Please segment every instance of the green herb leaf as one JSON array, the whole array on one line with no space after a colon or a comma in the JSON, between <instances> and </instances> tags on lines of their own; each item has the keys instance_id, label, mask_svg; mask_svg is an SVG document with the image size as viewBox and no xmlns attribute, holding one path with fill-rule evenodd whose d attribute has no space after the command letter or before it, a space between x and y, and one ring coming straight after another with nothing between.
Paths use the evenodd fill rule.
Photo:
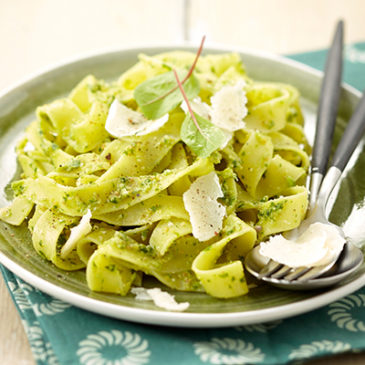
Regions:
<instances>
[{"instance_id":1,"label":"green herb leaf","mask_svg":"<svg viewBox=\"0 0 365 365\"><path fill-rule=\"evenodd\" d=\"M176 70L173 70L174 75L182 95L187 105L189 112L184 121L180 133L181 138L199 157L207 157L214 151L220 147L226 140L227 136L221 129L215 126L208 120L194 113L191 107L188 97L177 73Z\"/></svg>"},{"instance_id":2,"label":"green herb leaf","mask_svg":"<svg viewBox=\"0 0 365 365\"><path fill-rule=\"evenodd\" d=\"M153 120L161 117L178 106L183 101L183 97L178 87L176 89L177 83L173 72L168 72L147 80L137 86L134 92L134 97L136 101L146 118ZM193 75L191 75L184 84L184 88L188 98L193 99L199 94L200 88L198 79ZM178 73L180 79L182 79L186 76L187 72L181 69ZM176 88L174 91L170 92L172 88Z\"/></svg>"},{"instance_id":3,"label":"green herb leaf","mask_svg":"<svg viewBox=\"0 0 365 365\"><path fill-rule=\"evenodd\" d=\"M185 119L182 125L180 133L181 138L184 143L189 146L192 151L198 156L204 158L210 156L210 154L222 146L225 141L227 137L223 131L219 128L214 125L206 119L194 113L200 129L200 132L197 127L194 123L190 115L188 114Z\"/></svg>"}]
</instances>

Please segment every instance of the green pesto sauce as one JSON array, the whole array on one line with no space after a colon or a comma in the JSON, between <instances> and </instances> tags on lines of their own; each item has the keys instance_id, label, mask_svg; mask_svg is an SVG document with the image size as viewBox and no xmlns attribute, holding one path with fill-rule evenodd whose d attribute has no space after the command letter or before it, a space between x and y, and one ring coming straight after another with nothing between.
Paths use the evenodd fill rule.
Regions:
<instances>
[{"instance_id":1,"label":"green pesto sauce","mask_svg":"<svg viewBox=\"0 0 365 365\"><path fill-rule=\"evenodd\" d=\"M271 202L268 207L262 210L259 210L258 214L258 218L263 221L264 220L271 220L275 219L275 215L279 212L284 208L284 202Z\"/></svg>"}]
</instances>

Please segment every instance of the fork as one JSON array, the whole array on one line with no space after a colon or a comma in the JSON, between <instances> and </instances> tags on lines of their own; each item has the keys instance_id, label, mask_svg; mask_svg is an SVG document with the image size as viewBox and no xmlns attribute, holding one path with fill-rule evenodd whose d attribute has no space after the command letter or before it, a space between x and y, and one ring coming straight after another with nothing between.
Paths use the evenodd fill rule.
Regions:
<instances>
[{"instance_id":1,"label":"fork","mask_svg":"<svg viewBox=\"0 0 365 365\"><path fill-rule=\"evenodd\" d=\"M331 166L323 179L317 198L310 209L310 215L301 224L299 228L290 232L287 238L294 239L301 233L305 231L312 223L319 222L331 225L336 228L341 236L345 237L341 228L329 222L326 217L325 210L329 197L339 180L346 165L355 149L359 143L365 131L365 92L364 92L357 106L355 111L349 121L333 157ZM362 255L361 250L346 242L342 251L331 263L322 266L293 268L271 260L261 268L257 276L260 279L269 279L284 280L288 282L295 280L299 282L307 281L318 277L330 269L336 262L340 255L345 256L350 253L355 257L354 261L358 262L358 256Z\"/></svg>"},{"instance_id":2,"label":"fork","mask_svg":"<svg viewBox=\"0 0 365 365\"><path fill-rule=\"evenodd\" d=\"M324 174L327 168L333 136L339 102L342 70L343 30L343 21L339 21L337 25L335 33L327 58L325 69L323 82L321 88L314 144L311 165L310 191L309 210L309 217L303 222L299 228L292 231L287 235L287 238L295 238L315 221L319 221L328 223L324 214L324 208L327 202L329 196L337 182L341 174L335 173L335 181L331 178L331 186L324 184L320 190ZM321 275L332 267L337 259L326 265L311 267L303 267L293 268L270 259L268 263L262 268L258 274L259 279L269 278L276 279L304 281L312 279ZM333 174L331 168L326 175L327 182Z\"/></svg>"}]
</instances>

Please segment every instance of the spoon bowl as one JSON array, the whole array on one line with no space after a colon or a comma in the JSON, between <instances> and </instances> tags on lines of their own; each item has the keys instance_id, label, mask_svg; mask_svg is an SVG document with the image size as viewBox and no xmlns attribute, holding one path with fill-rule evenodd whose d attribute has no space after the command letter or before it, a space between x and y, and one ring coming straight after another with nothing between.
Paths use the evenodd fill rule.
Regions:
<instances>
[{"instance_id":1,"label":"spoon bowl","mask_svg":"<svg viewBox=\"0 0 365 365\"><path fill-rule=\"evenodd\" d=\"M363 261L363 252L356 246L348 242L346 242L342 251L339 257L329 270L319 277L305 281L278 279L267 277L260 278L263 281L277 287L292 290L309 290L320 289L325 287L334 286L355 272L361 265ZM260 271L267 265L268 259L267 257L261 255L259 251L259 246L257 246L245 257L245 266L248 272L255 277L259 279Z\"/></svg>"}]
</instances>

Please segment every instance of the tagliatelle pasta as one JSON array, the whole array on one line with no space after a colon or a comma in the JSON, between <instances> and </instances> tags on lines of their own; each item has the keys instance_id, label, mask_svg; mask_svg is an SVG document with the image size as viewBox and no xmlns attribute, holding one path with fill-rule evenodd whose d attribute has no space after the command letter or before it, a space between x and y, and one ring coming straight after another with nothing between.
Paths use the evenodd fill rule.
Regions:
<instances>
[{"instance_id":1,"label":"tagliatelle pasta","mask_svg":"<svg viewBox=\"0 0 365 365\"><path fill-rule=\"evenodd\" d=\"M177 70L176 77L182 79L194 62L194 54L180 51L152 56L141 55L138 63L122 74L117 81L110 83L88 76L78 84L68 97L54 101L37 109L36 120L28 126L24 136L17 146L18 161L22 169L22 178L12 183L14 199L11 205L0 209L0 219L12 225L28 224L35 251L64 271L86 269L86 280L91 290L127 295L133 285L141 285L144 275L151 275L167 286L176 290L204 292L217 298L230 298L246 294L248 290L242 261L249 250L256 244L274 234L292 229L299 225L307 210L307 191L305 187L310 151L303 130L303 119L299 103L299 93L294 87L285 84L256 82L248 77L237 53L200 56L192 75L181 83L194 110L190 111L181 103L183 99L171 72ZM199 212L188 212L186 199L195 199L191 206L199 208L199 190L187 194L193 182L209 175L218 184L217 217L218 223L204 231L204 241L200 241L193 229L199 229ZM144 130L135 124L148 121L149 125L165 115L168 120L158 128L141 135L129 134L129 130ZM108 114L113 101L115 110L133 110L115 133L109 133L104 126L108 117L108 127L118 126L118 113ZM231 112L228 104L221 109L219 103L228 100L234 92L235 104L244 109ZM174 90L166 92L166 85L175 84ZM153 89L152 85L161 85L161 91ZM196 121L190 118L190 112L195 113ZM123 130L123 136L118 138L118 131ZM72 227L75 234L69 239Z\"/></svg>"}]
</instances>

